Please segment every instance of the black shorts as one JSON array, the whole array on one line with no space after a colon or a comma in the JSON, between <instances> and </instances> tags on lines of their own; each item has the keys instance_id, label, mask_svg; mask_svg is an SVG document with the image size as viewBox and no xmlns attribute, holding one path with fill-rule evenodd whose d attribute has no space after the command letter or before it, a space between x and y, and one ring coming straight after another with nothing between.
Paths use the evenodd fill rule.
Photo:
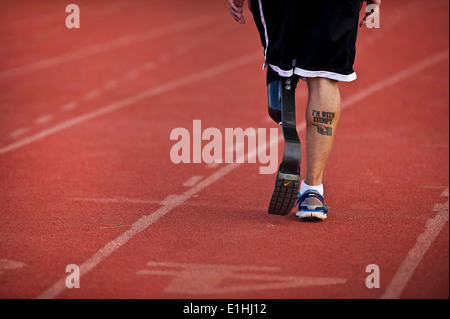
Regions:
<instances>
[{"instance_id":1,"label":"black shorts","mask_svg":"<svg viewBox=\"0 0 450 319\"><path fill-rule=\"evenodd\" d=\"M264 49L265 61L264 67L268 65L281 76L289 77L295 74L304 79L310 77L322 77L340 81L349 82L357 79L353 66L355 60L359 15L361 0L250 0L253 16L261 38Z\"/></svg>"}]
</instances>

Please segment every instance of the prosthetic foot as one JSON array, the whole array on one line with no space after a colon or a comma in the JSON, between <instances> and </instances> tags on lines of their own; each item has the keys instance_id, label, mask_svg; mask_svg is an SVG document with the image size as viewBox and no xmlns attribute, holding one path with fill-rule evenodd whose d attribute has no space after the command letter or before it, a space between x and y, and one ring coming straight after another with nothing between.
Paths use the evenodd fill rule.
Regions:
<instances>
[{"instance_id":1,"label":"prosthetic foot","mask_svg":"<svg viewBox=\"0 0 450 319\"><path fill-rule=\"evenodd\" d=\"M281 118L283 134L285 142L284 154L276 177L275 188L269 206L268 213L278 215L288 215L296 203L300 182L300 170L301 146L296 127L295 102L295 88L294 79L282 77L280 82L281 88Z\"/></svg>"}]
</instances>

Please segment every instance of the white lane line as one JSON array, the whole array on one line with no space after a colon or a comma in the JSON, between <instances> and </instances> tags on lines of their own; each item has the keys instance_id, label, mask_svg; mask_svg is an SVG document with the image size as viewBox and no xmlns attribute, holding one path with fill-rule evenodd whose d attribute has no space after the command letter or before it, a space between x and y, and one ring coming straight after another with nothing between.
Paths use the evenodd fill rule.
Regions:
<instances>
[{"instance_id":1,"label":"white lane line","mask_svg":"<svg viewBox=\"0 0 450 319\"><path fill-rule=\"evenodd\" d=\"M197 194L202 190L222 178L242 164L232 163L224 166L207 178L189 189L181 195L170 195L163 200L164 205L153 213L149 215L144 216L135 222L131 228L107 244L80 266L80 277L89 272L123 245L134 236L147 228L159 219L188 200L193 194ZM404 78L408 78L413 75L420 72L424 69L443 61L448 58L448 48L446 58L440 53L430 58L423 60L418 63L375 84L378 89L377 91L373 90L369 87L357 95L360 99L350 99L350 102L344 103L343 107L350 107L368 96L364 91L369 90L372 94L388 86L396 83L404 79L397 75L402 74ZM52 286L36 298L41 299L51 299L57 297L66 290L65 282L66 278L64 276ZM281 133L278 140L273 140L265 146L267 150L272 143L276 143L283 138ZM297 127L301 130L305 129L306 125L304 121ZM386 83L384 86L379 83ZM392 81L393 77L397 81ZM256 153L256 150L251 151Z\"/></svg>"},{"instance_id":2,"label":"white lane line","mask_svg":"<svg viewBox=\"0 0 450 319\"><path fill-rule=\"evenodd\" d=\"M79 202L92 202L101 204L122 203L129 204L133 204L156 205L154 204L164 205L169 202L173 201L174 196L182 196L180 195L169 195L162 200L135 199L121 198L69 198L68 200ZM192 207L213 208L212 207L227 211L238 211L242 210L249 211L256 209L254 206L232 205L221 205L216 203L212 204L203 202L198 203L193 201L187 202L184 205ZM195 194L191 194L190 197L196 197Z\"/></svg>"},{"instance_id":3,"label":"white lane line","mask_svg":"<svg viewBox=\"0 0 450 319\"><path fill-rule=\"evenodd\" d=\"M182 21L178 23L155 28L144 32L124 37L111 41L90 46L70 53L55 57L42 60L26 65L6 70L0 72L0 81L7 78L45 69L97 54L112 50L126 47L133 44L150 40L156 38L174 33L187 31L187 30L211 23L217 23L221 20L223 20L227 17L222 13L215 13Z\"/></svg>"},{"instance_id":4,"label":"white lane line","mask_svg":"<svg viewBox=\"0 0 450 319\"><path fill-rule=\"evenodd\" d=\"M365 98L375 93L391 86L403 80L407 79L411 76L419 73L425 70L434 65L449 59L449 48L429 58L425 59L418 63L410 67L391 76L386 78L386 80L375 83L366 89L359 93L349 98L346 102L346 104L352 104Z\"/></svg>"},{"instance_id":5,"label":"white lane line","mask_svg":"<svg viewBox=\"0 0 450 319\"><path fill-rule=\"evenodd\" d=\"M163 262L148 262L146 269L139 270L136 275L160 275L173 277L163 291L169 293L207 295L212 295L272 289L281 289L297 287L330 285L345 284L348 280L344 278L296 276L281 274L282 269L278 267L274 267L247 265L207 264L198 264Z\"/></svg>"},{"instance_id":6,"label":"white lane line","mask_svg":"<svg viewBox=\"0 0 450 319\"><path fill-rule=\"evenodd\" d=\"M172 81L142 92L138 94L112 103L106 106L65 121L52 127L10 145L0 148L0 155L7 153L44 138L77 125L104 115L116 111L134 104L138 102L167 92L217 75L252 62L260 57L260 52L258 51L208 69L194 73L182 78Z\"/></svg>"},{"instance_id":7,"label":"white lane line","mask_svg":"<svg viewBox=\"0 0 450 319\"><path fill-rule=\"evenodd\" d=\"M198 183L203 177L204 176L195 175L191 177L182 185L186 187L191 187Z\"/></svg>"},{"instance_id":8,"label":"white lane line","mask_svg":"<svg viewBox=\"0 0 450 319\"><path fill-rule=\"evenodd\" d=\"M128 71L126 75L125 76L126 80L132 80L138 77L140 73L139 70L135 69L131 69L133 70Z\"/></svg>"},{"instance_id":9,"label":"white lane line","mask_svg":"<svg viewBox=\"0 0 450 319\"><path fill-rule=\"evenodd\" d=\"M76 108L78 104L78 102L74 101L75 102L71 102L67 103L61 107L61 111L65 112L70 111Z\"/></svg>"},{"instance_id":10,"label":"white lane line","mask_svg":"<svg viewBox=\"0 0 450 319\"><path fill-rule=\"evenodd\" d=\"M449 199L444 203L436 203L434 206L433 211L437 212L435 216L427 221L424 232L417 237L416 243L412 249L408 253L402 264L400 266L383 294L380 298L383 299L396 299L400 298L403 291L418 266L430 247L449 220ZM447 187L440 196L449 197L449 188Z\"/></svg>"},{"instance_id":11,"label":"white lane line","mask_svg":"<svg viewBox=\"0 0 450 319\"><path fill-rule=\"evenodd\" d=\"M5 259L0 259L0 275L6 272L5 271L5 270L9 270L18 269L24 267L25 265L24 263L16 261Z\"/></svg>"},{"instance_id":12,"label":"white lane line","mask_svg":"<svg viewBox=\"0 0 450 319\"><path fill-rule=\"evenodd\" d=\"M118 82L120 81L117 80L111 80L104 84L104 86L103 86L105 90L111 90L117 87L118 86Z\"/></svg>"},{"instance_id":13,"label":"white lane line","mask_svg":"<svg viewBox=\"0 0 450 319\"><path fill-rule=\"evenodd\" d=\"M95 89L90 91L83 96L83 99L87 101L94 99L100 96L101 95L101 91L97 89Z\"/></svg>"},{"instance_id":14,"label":"white lane line","mask_svg":"<svg viewBox=\"0 0 450 319\"><path fill-rule=\"evenodd\" d=\"M166 204L151 214L142 217L132 224L131 228L126 231L107 244L90 258L82 264L80 266L80 278L98 265L102 261L109 256L137 234L144 230L163 216L186 201L191 197L190 194L199 192L224 176L237 167L237 164L229 164L188 190L182 195L171 195L162 201ZM58 281L52 286L38 296L38 299L48 299L55 298L63 292L66 288L65 277Z\"/></svg>"},{"instance_id":15,"label":"white lane line","mask_svg":"<svg viewBox=\"0 0 450 319\"><path fill-rule=\"evenodd\" d=\"M424 187L422 188L429 189L439 189L437 190L442 189L442 190L446 189L446 186L436 186L430 185L421 186ZM443 196L445 195L440 195Z\"/></svg>"},{"instance_id":16,"label":"white lane line","mask_svg":"<svg viewBox=\"0 0 450 319\"><path fill-rule=\"evenodd\" d=\"M112 90L118 86L119 80L111 80L104 84L102 89L95 89L85 94L83 97L84 100L87 101L94 99L100 96L103 92L103 90ZM133 69L127 72L124 77L127 80L132 80L138 77L142 73L140 72L149 71L155 68L156 66L154 62L146 62L138 69ZM66 104L61 107L59 111L65 112L72 111L78 104L77 100ZM202 39L204 40L204 37L197 40ZM226 30L229 30L228 26ZM43 123L47 121L44 120Z\"/></svg>"},{"instance_id":17,"label":"white lane line","mask_svg":"<svg viewBox=\"0 0 450 319\"><path fill-rule=\"evenodd\" d=\"M142 65L142 70L147 71L153 70L156 66L154 62L147 62Z\"/></svg>"},{"instance_id":18,"label":"white lane line","mask_svg":"<svg viewBox=\"0 0 450 319\"><path fill-rule=\"evenodd\" d=\"M42 116L38 118L34 121L37 124L44 124L52 120L54 116L50 114L48 115Z\"/></svg>"},{"instance_id":19,"label":"white lane line","mask_svg":"<svg viewBox=\"0 0 450 319\"><path fill-rule=\"evenodd\" d=\"M12 138L16 138L26 133L29 129L27 128L21 128L19 129L18 129L9 134L8 136Z\"/></svg>"},{"instance_id":20,"label":"white lane line","mask_svg":"<svg viewBox=\"0 0 450 319\"><path fill-rule=\"evenodd\" d=\"M71 198L70 200L76 201L87 202L109 203L125 203L144 204L157 204L161 201L151 200L132 199L126 198Z\"/></svg>"}]
</instances>

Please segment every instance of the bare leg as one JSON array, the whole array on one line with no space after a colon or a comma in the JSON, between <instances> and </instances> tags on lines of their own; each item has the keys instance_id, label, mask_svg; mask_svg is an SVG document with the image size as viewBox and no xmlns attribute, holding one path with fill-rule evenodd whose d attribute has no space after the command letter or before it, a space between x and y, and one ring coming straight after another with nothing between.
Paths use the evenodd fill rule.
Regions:
<instances>
[{"instance_id":1,"label":"bare leg","mask_svg":"<svg viewBox=\"0 0 450 319\"><path fill-rule=\"evenodd\" d=\"M307 80L309 91L309 97L306 114L306 120L307 122L306 135L307 169L304 182L309 185L314 186L321 185L324 172L333 144L337 126L339 121L341 110L341 99L337 81L323 78L311 78Z\"/></svg>"}]
</instances>

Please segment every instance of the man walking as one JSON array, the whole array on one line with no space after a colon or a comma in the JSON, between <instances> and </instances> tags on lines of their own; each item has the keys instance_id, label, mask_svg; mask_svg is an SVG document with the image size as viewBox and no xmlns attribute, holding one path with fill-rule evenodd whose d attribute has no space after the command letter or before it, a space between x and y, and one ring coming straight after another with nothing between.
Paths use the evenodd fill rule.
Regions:
<instances>
[{"instance_id":1,"label":"man walking","mask_svg":"<svg viewBox=\"0 0 450 319\"><path fill-rule=\"evenodd\" d=\"M328 209L324 202L323 175L333 144L341 112L341 99L339 89L339 82L351 82L357 78L353 66L356 52L355 48L358 26L364 26L377 16L381 0L259 0L249 0L248 4L259 32L264 50L268 89L269 115L276 122L282 124L285 141L285 151L276 180L274 192L269 207L269 213L283 215L289 213L295 204L298 205L297 216L301 219L323 220L327 217ZM307 165L304 180L300 182L300 163L301 149L295 125L295 89L300 78L307 82L309 95L306 112L306 147ZM243 11L244 0L229 0L230 13L237 22L245 23ZM359 22L359 12L364 1L373 8Z\"/></svg>"}]
</instances>

